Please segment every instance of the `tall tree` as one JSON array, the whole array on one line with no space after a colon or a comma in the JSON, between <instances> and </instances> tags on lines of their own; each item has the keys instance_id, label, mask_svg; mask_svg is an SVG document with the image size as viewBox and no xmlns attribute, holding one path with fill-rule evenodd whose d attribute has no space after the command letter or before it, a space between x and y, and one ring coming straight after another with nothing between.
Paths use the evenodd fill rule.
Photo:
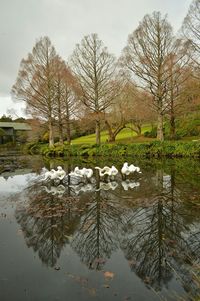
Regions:
<instances>
[{"instance_id":1,"label":"tall tree","mask_svg":"<svg viewBox=\"0 0 200 301\"><path fill-rule=\"evenodd\" d=\"M155 12L151 15L146 15L135 31L129 36L127 45L124 51L122 59L123 64L136 76L138 86L151 93L153 100L153 106L157 113L157 138L162 141L164 139L163 130L163 116L166 109L166 104L167 86L169 79L167 71L169 67L167 63L169 55L170 54L173 40L172 27L168 22L166 17L162 18L160 12Z\"/></svg>"},{"instance_id":2,"label":"tall tree","mask_svg":"<svg viewBox=\"0 0 200 301\"><path fill-rule=\"evenodd\" d=\"M55 101L54 77L55 73L56 51L49 38L47 37L43 37L38 40L33 48L32 52L27 55L29 56L25 59L22 59L16 82L12 88L12 92L15 97L22 100L26 102L26 106L29 112L33 115L41 118L48 122L49 134L49 145L54 146L53 122L53 114Z\"/></svg>"},{"instance_id":3,"label":"tall tree","mask_svg":"<svg viewBox=\"0 0 200 301\"><path fill-rule=\"evenodd\" d=\"M183 34L184 32L184 37L188 39L192 44L194 48L195 51L193 55L193 59L196 64L196 66L200 67L200 0L193 0L189 8L189 10L184 20L182 28Z\"/></svg>"},{"instance_id":4,"label":"tall tree","mask_svg":"<svg viewBox=\"0 0 200 301\"><path fill-rule=\"evenodd\" d=\"M100 145L100 127L101 113L108 109L111 104L113 99L116 92L116 88L112 81L114 77L115 73L115 60L114 56L109 53L106 47L104 47L103 42L98 38L97 34L91 34L83 38L80 44L77 44L72 56L71 61L72 68L74 72L78 79L81 91L81 100L88 109L89 111L93 113L95 117L96 131L96 143Z\"/></svg>"},{"instance_id":5,"label":"tall tree","mask_svg":"<svg viewBox=\"0 0 200 301\"><path fill-rule=\"evenodd\" d=\"M168 63L168 68L167 73L168 71L169 80L167 84L167 108L166 110L169 116L170 126L170 138L173 139L175 138L176 130L175 122L176 114L183 106L184 99L182 96L184 93L184 83L188 80L191 75L192 70L190 65L191 59L191 43L189 42L178 39L174 42L172 51L169 55L167 65Z\"/></svg>"},{"instance_id":6,"label":"tall tree","mask_svg":"<svg viewBox=\"0 0 200 301\"><path fill-rule=\"evenodd\" d=\"M55 118L58 122L58 126L59 138L60 143L63 144L63 139L64 132L63 134L64 125L66 128L67 140L69 144L71 141L71 132L70 128L71 118L75 115L77 107L77 99L76 95L78 94L76 80L72 73L70 69L60 57L56 57L56 66L54 83L55 85L55 107L54 112Z\"/></svg>"}]
</instances>

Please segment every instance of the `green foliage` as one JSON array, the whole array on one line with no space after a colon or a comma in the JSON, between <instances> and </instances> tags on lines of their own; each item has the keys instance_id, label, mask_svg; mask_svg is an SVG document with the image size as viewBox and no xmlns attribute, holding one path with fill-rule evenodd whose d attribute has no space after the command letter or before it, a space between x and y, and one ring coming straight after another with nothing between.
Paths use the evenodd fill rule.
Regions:
<instances>
[{"instance_id":1,"label":"green foliage","mask_svg":"<svg viewBox=\"0 0 200 301\"><path fill-rule=\"evenodd\" d=\"M153 127L150 131L145 131L143 135L144 135L144 137L152 138L156 138L157 136L157 127Z\"/></svg>"},{"instance_id":2,"label":"green foliage","mask_svg":"<svg viewBox=\"0 0 200 301\"><path fill-rule=\"evenodd\" d=\"M13 120L12 121L12 116L8 115L7 117L5 114L0 117L0 122L12 122Z\"/></svg>"},{"instance_id":3,"label":"green foliage","mask_svg":"<svg viewBox=\"0 0 200 301\"><path fill-rule=\"evenodd\" d=\"M177 140L183 138L183 137L200 136L200 118L199 114L195 113L197 114L188 114L188 115L183 117L176 120L176 137L173 137ZM169 122L166 122L165 127L165 138L170 138L170 126Z\"/></svg>"},{"instance_id":4,"label":"green foliage","mask_svg":"<svg viewBox=\"0 0 200 301\"><path fill-rule=\"evenodd\" d=\"M95 144L91 145L84 144L84 145L57 145L51 148L47 144L37 143L30 143L26 146L29 153L39 153L47 157L61 157L65 156L90 157L99 157L97 156L107 157L118 158L126 156L147 157L152 157L156 158L169 157L169 158L176 157L193 157L200 158L200 142L178 142L166 141L162 142L154 141L149 143L115 144L103 144L99 146Z\"/></svg>"}]
</instances>

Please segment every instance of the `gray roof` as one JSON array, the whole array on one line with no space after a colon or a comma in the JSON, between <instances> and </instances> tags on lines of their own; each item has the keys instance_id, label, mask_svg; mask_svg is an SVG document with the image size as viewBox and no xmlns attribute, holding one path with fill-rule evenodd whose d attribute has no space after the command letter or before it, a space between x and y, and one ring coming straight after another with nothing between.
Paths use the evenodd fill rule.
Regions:
<instances>
[{"instance_id":1,"label":"gray roof","mask_svg":"<svg viewBox=\"0 0 200 301\"><path fill-rule=\"evenodd\" d=\"M14 128L16 130L31 130L31 126L30 125L26 123L14 122L0 122L0 128Z\"/></svg>"}]
</instances>

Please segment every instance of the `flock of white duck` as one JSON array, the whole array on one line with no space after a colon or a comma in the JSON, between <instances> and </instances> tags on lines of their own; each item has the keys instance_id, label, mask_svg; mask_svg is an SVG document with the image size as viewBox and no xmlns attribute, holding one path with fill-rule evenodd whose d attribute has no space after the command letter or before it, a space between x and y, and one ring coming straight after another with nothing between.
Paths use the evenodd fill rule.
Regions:
<instances>
[{"instance_id":1,"label":"flock of white duck","mask_svg":"<svg viewBox=\"0 0 200 301\"><path fill-rule=\"evenodd\" d=\"M70 183L74 183L69 187L73 187L76 194L83 192L90 191L94 190L94 184L95 180L93 177L94 173L93 169L89 168L85 168L85 167L81 169L77 167L67 175L65 171L61 166L57 166L57 170L53 169L44 173L43 181L52 181L56 183L65 183L70 175ZM95 167L100 178L99 187L95 189L95 191L102 190L114 190L118 187L118 183L115 180L116 176L120 173L118 169L114 166L110 167L106 166L102 168L98 167ZM131 164L129 165L126 161L121 168L121 174L122 180L121 184L124 190L132 189L139 186L140 184L139 182L131 181L126 177L130 175L136 173L141 173L140 168ZM44 186L46 191L46 192L54 194L63 194L65 190L65 186L61 184L57 186L52 186L50 189Z\"/></svg>"}]
</instances>

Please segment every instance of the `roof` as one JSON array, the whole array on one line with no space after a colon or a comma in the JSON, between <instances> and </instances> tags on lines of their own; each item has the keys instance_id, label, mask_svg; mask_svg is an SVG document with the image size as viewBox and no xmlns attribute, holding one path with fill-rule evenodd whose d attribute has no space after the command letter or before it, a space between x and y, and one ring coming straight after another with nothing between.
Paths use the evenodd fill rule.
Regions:
<instances>
[{"instance_id":1,"label":"roof","mask_svg":"<svg viewBox=\"0 0 200 301\"><path fill-rule=\"evenodd\" d=\"M31 130L31 129L30 125L26 123L14 122L0 122L0 128L14 128L16 130Z\"/></svg>"}]
</instances>

